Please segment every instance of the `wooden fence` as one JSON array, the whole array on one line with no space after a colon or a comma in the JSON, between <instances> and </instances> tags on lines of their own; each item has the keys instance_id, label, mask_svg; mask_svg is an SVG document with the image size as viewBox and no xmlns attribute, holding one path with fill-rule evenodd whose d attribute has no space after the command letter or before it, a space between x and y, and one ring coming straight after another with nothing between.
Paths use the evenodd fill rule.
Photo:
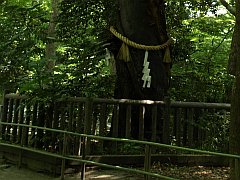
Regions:
<instances>
[{"instance_id":1,"label":"wooden fence","mask_svg":"<svg viewBox=\"0 0 240 180\"><path fill-rule=\"evenodd\" d=\"M160 101L116 99L82 98L72 98L60 99L52 103L46 103L38 101L31 101L26 97L13 94L8 94L4 96L1 118L1 122L16 123L44 127L70 131L80 133L96 135L117 137L119 134L119 117L123 115L119 113L120 106L126 106L125 123L125 133L123 138L132 138L131 135L132 128L131 123L132 113L131 109L135 106L139 106L138 140L144 140L145 124L144 111L146 107L151 107L151 121L152 130L150 140L154 142L159 141L158 137L160 136L160 141L167 144L175 144L181 146L185 146L194 148L202 146L207 137L212 130L207 128L203 121L207 122L207 119L215 114L217 114L222 117L225 122L229 119L230 104L209 103ZM25 127L19 127L7 125L0 126L0 138L5 142L41 149L49 151L61 153L63 142L63 136L53 132L48 132L43 130ZM106 148L116 148L116 146L102 141L88 141L89 152L94 154L103 153ZM73 155L81 155L79 151L82 143L80 138L71 136L68 139L67 153ZM162 111L162 120L160 132L157 128L159 111Z\"/></svg>"}]
</instances>

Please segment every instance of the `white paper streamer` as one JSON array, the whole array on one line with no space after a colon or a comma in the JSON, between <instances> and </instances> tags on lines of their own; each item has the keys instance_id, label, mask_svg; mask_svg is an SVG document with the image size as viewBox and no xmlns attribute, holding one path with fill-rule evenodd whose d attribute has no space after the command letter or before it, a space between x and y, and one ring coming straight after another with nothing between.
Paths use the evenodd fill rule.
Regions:
<instances>
[{"instance_id":1,"label":"white paper streamer","mask_svg":"<svg viewBox=\"0 0 240 180\"><path fill-rule=\"evenodd\" d=\"M142 71L143 75L142 80L144 81L143 84L143 88L146 88L146 84L148 89L149 88L151 87L151 79L149 66L150 62L148 62L148 51L146 51L145 54L143 66L144 67Z\"/></svg>"}]
</instances>

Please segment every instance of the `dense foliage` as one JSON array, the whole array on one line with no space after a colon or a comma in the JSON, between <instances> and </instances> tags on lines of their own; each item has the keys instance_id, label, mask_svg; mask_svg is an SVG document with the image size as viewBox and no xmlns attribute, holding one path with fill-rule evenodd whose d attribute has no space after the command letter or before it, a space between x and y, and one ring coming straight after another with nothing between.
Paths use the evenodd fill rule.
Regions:
<instances>
[{"instance_id":1,"label":"dense foliage","mask_svg":"<svg viewBox=\"0 0 240 180\"><path fill-rule=\"evenodd\" d=\"M173 67L172 86L172 95L176 100L189 101L218 102L230 102L231 89L232 85L232 77L228 75L227 68L229 49L231 43L232 29L234 21L231 17L223 15L208 17L203 16L196 19L189 19L183 22L187 26L191 26L191 30L185 35L189 38L192 52L184 59L176 62Z\"/></svg>"},{"instance_id":2,"label":"dense foliage","mask_svg":"<svg viewBox=\"0 0 240 180\"><path fill-rule=\"evenodd\" d=\"M1 8L0 28L2 33L0 46L1 50L0 56L1 62L1 76L0 84L3 89L7 89L14 92L18 89L22 93L32 93L36 95L43 96L47 95L57 97L64 95L77 96L96 96L107 97L111 96L114 83L113 79L109 72L104 56L105 51L100 42L99 37L107 23L102 18L104 6L101 2L97 4L93 0L86 3L77 3L73 1L63 1L59 8L60 12L58 20L57 36L56 45L57 43L56 65L54 69L54 73L50 74L45 71L46 62L45 55L46 44L48 40L47 33L51 10L51 6L44 1L42 4L27 4L13 3L5 4Z\"/></svg>"},{"instance_id":3,"label":"dense foliage","mask_svg":"<svg viewBox=\"0 0 240 180\"><path fill-rule=\"evenodd\" d=\"M36 63L40 63L41 57L43 57L44 47L43 45L44 41L44 31L47 25L46 12L38 5L31 7L24 7L16 5L8 5L4 6L1 6L0 27L1 34L0 41L1 39L0 50L0 74L0 82L1 86L5 89L16 90L19 86L20 81L23 83L23 77L32 75L32 64Z\"/></svg>"},{"instance_id":4,"label":"dense foliage","mask_svg":"<svg viewBox=\"0 0 240 180\"><path fill-rule=\"evenodd\" d=\"M46 44L48 40L47 33L51 11L51 2L46 0L38 1L29 1L25 0L20 2L16 1L3 1L1 6L0 27L2 36L0 38L0 86L5 89L15 92L18 88L21 93L31 93L45 96L58 97L63 95L76 96L88 96L109 97L113 97L114 81L115 77L111 74L104 56L105 52L104 46L109 38L110 34L107 29L112 24L116 21L117 10L115 1L103 0L97 2L93 0L87 1L74 1L70 0L62 1L59 7L59 15L57 23L57 36L56 43L57 47L56 60L56 65L54 69L54 73L49 74L45 70L46 61L45 56L45 52ZM233 18L225 12L221 16L219 13L219 4L216 0L208 1L188 1L182 0L177 2L169 0L166 4L166 9L168 21L168 30L170 34L175 40L175 45L173 49L173 55L174 59L172 73L172 79L171 96L173 100L190 101L223 102L229 102L231 83L231 78L227 73L227 66L228 52L232 34Z\"/></svg>"}]
</instances>

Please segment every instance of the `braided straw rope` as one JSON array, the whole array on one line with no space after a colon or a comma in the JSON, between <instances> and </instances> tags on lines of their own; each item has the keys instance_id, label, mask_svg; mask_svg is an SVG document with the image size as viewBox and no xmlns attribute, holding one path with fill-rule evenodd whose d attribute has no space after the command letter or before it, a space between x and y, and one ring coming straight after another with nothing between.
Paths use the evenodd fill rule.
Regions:
<instances>
[{"instance_id":1,"label":"braided straw rope","mask_svg":"<svg viewBox=\"0 0 240 180\"><path fill-rule=\"evenodd\" d=\"M110 27L110 32L124 43L129 46L133 47L137 49L140 49L148 51L155 51L167 48L168 47L174 42L172 38L169 38L168 41L161 45L151 46L149 46L141 44L136 43L130 40L126 37L117 32L113 26Z\"/></svg>"}]
</instances>

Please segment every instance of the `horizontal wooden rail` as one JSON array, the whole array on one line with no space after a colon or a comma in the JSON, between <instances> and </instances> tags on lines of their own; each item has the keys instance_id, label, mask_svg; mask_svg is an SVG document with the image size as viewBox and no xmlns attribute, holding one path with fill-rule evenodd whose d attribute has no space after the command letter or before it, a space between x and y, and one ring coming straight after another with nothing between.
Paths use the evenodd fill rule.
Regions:
<instances>
[{"instance_id":1,"label":"horizontal wooden rail","mask_svg":"<svg viewBox=\"0 0 240 180\"><path fill-rule=\"evenodd\" d=\"M224 103L211 103L195 102L171 102L170 106L172 107L179 108L195 108L216 109L221 109L230 110L231 106L230 104Z\"/></svg>"},{"instance_id":2,"label":"horizontal wooden rail","mask_svg":"<svg viewBox=\"0 0 240 180\"><path fill-rule=\"evenodd\" d=\"M119 104L129 104L148 105L163 105L167 104L163 101L142 100L122 99L110 99L96 98L76 97L65 97L67 98L61 98L56 100L59 101L63 101L78 102L82 102L93 101L91 102L96 103ZM183 108L202 108L221 109L225 109L227 110L231 108L231 105L226 103L214 103L194 102L185 102L175 101L171 101L170 104L171 107L178 108L176 107ZM12 99L27 99L27 96L23 95L13 94L7 94L6 93L5 98Z\"/></svg>"}]
</instances>

